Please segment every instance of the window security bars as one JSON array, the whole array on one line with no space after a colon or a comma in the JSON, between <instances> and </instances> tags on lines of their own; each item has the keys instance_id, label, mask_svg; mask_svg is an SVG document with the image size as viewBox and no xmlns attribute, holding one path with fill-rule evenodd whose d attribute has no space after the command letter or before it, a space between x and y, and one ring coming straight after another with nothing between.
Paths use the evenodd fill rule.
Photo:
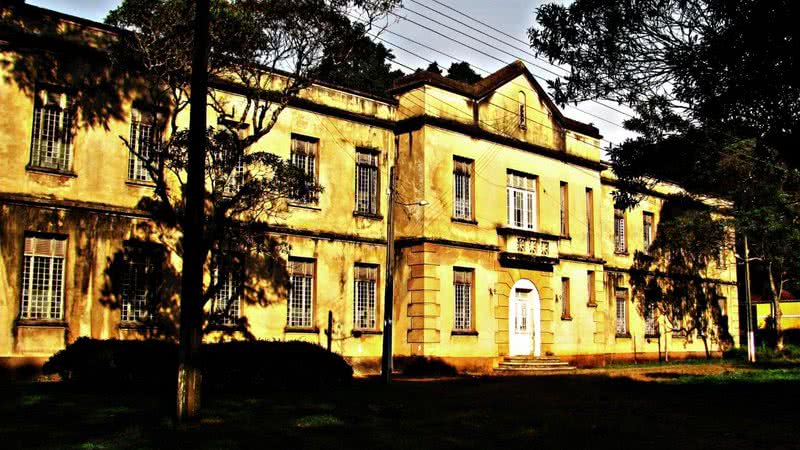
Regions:
<instances>
[{"instance_id":1,"label":"window security bars","mask_svg":"<svg viewBox=\"0 0 800 450\"><path fill-rule=\"evenodd\" d=\"M536 177L514 173L508 173L507 193L508 207L508 224L512 227L531 230L536 230L537 217L536 216Z\"/></svg>"},{"instance_id":2,"label":"window security bars","mask_svg":"<svg viewBox=\"0 0 800 450\"><path fill-rule=\"evenodd\" d=\"M455 293L454 314L454 330L459 331L471 331L473 327L472 322L472 288L473 270L454 269L454 289Z\"/></svg>"},{"instance_id":3,"label":"window security bars","mask_svg":"<svg viewBox=\"0 0 800 450\"><path fill-rule=\"evenodd\" d=\"M293 165L301 170L313 180L308 183L315 183L317 178L316 175L316 163L318 140L314 139L297 136L292 136L290 161ZM296 193L292 196L292 200L307 203L315 203L317 199L313 192L313 186L308 186L308 192L302 192Z\"/></svg>"},{"instance_id":4,"label":"window security bars","mask_svg":"<svg viewBox=\"0 0 800 450\"><path fill-rule=\"evenodd\" d=\"M311 328L313 325L313 306L314 262L301 260L290 260L288 266L288 272L290 276L290 285L287 318L287 326L293 328Z\"/></svg>"},{"instance_id":5,"label":"window security bars","mask_svg":"<svg viewBox=\"0 0 800 450\"><path fill-rule=\"evenodd\" d=\"M527 128L526 109L526 96L521 90L518 94L518 111L519 125L520 129L524 130Z\"/></svg>"},{"instance_id":6,"label":"window security bars","mask_svg":"<svg viewBox=\"0 0 800 450\"><path fill-rule=\"evenodd\" d=\"M453 204L454 208L453 214L454 218L468 220L472 220L472 167L473 169L472 161L458 159L454 159L454 173L453 178L454 186L453 190L454 196Z\"/></svg>"},{"instance_id":7,"label":"window security bars","mask_svg":"<svg viewBox=\"0 0 800 450\"><path fill-rule=\"evenodd\" d=\"M121 321L126 322L136 322L145 320L149 317L156 297L155 274L155 257L142 249L132 249L125 251L128 255L122 282Z\"/></svg>"},{"instance_id":8,"label":"window security bars","mask_svg":"<svg viewBox=\"0 0 800 450\"><path fill-rule=\"evenodd\" d=\"M64 264L66 253L66 238L51 239L36 237L26 237L24 244L23 278L21 310L20 317L24 319L51 320L61 320L63 316Z\"/></svg>"},{"instance_id":9,"label":"window security bars","mask_svg":"<svg viewBox=\"0 0 800 450\"><path fill-rule=\"evenodd\" d=\"M626 247L625 224L625 220L624 213L621 209L615 208L614 211L614 233L615 253L625 253L627 249Z\"/></svg>"},{"instance_id":10,"label":"window security bars","mask_svg":"<svg viewBox=\"0 0 800 450\"><path fill-rule=\"evenodd\" d=\"M155 149L156 142L155 121L153 115L139 110L133 109L132 114L129 145L133 148L129 151L128 174L128 179L133 181L144 182L148 182L152 181L150 173L147 168L148 159L152 157Z\"/></svg>"},{"instance_id":11,"label":"window security bars","mask_svg":"<svg viewBox=\"0 0 800 450\"><path fill-rule=\"evenodd\" d=\"M644 212L643 217L643 247L646 252L652 243L653 239L653 214Z\"/></svg>"},{"instance_id":12,"label":"window security bars","mask_svg":"<svg viewBox=\"0 0 800 450\"><path fill-rule=\"evenodd\" d=\"M240 298L241 286L241 277L239 272L221 263L214 272L214 282L217 288L212 301L212 310L214 314L214 319L219 323L225 325L236 325L241 315L241 302Z\"/></svg>"},{"instance_id":13,"label":"window security bars","mask_svg":"<svg viewBox=\"0 0 800 450\"><path fill-rule=\"evenodd\" d=\"M356 264L354 271L354 328L372 330L376 329L376 291L378 276L378 267L371 265L364 265Z\"/></svg>"},{"instance_id":14,"label":"window security bars","mask_svg":"<svg viewBox=\"0 0 800 450\"><path fill-rule=\"evenodd\" d=\"M627 292L624 290L617 290L615 295L616 325L616 334L621 336L628 335L627 309Z\"/></svg>"},{"instance_id":15,"label":"window security bars","mask_svg":"<svg viewBox=\"0 0 800 450\"><path fill-rule=\"evenodd\" d=\"M645 315L645 336L656 336L659 334L658 327L658 321L657 323L655 312L653 308L647 308Z\"/></svg>"},{"instance_id":16,"label":"window security bars","mask_svg":"<svg viewBox=\"0 0 800 450\"><path fill-rule=\"evenodd\" d=\"M67 94L41 90L35 95L34 104L30 166L34 167L51 169L65 172L70 170L71 162L71 148L73 121L74 113L72 109L71 99Z\"/></svg>"},{"instance_id":17,"label":"window security bars","mask_svg":"<svg viewBox=\"0 0 800 450\"><path fill-rule=\"evenodd\" d=\"M356 155L356 182L355 198L356 212L367 214L378 214L378 154L369 151L361 150L357 150Z\"/></svg>"}]
</instances>

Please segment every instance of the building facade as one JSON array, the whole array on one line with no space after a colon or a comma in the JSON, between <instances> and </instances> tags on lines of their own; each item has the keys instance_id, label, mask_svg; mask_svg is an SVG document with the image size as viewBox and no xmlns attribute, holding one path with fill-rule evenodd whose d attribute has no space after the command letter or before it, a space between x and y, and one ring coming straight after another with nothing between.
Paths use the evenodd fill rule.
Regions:
<instances>
[{"instance_id":1,"label":"building facade","mask_svg":"<svg viewBox=\"0 0 800 450\"><path fill-rule=\"evenodd\" d=\"M229 338L298 339L327 345L365 371L376 369L381 353L389 207L394 218L393 337L395 357L420 356L441 358L465 371L488 371L507 355L555 356L587 363L654 355L665 345L674 353L703 352L702 343L665 334L659 317L641 317L632 299L627 277L636 251L644 251L657 233L660 207L675 188L666 186L647 193L639 206L626 212L613 208L614 177L600 159L601 136L595 127L565 118L521 62L514 63L471 85L423 72L403 78L385 99L322 83L305 90L282 112L274 129L256 144L313 173L324 190L314 202L288 202L284 215L264 225L264 233L288 246L283 258L256 267L220 269L207 276L227 280L208 309L224 306L243 329ZM177 234L154 222L142 205L154 195L146 174L119 137L148 136L148 117L128 99L99 125L71 106L71 97L93 95L74 86L53 86L14 71L28 55L14 35L3 38L0 97L5 119L0 124L0 159L5 162L0 179L0 355L8 364L48 356L82 336L127 339L175 336L180 265ZM718 284L728 329L738 330L736 273L731 254L725 256L731 263L707 275ZM30 7L31 11L91 33L114 33L107 26ZM155 296L166 306L157 311L161 322L140 326ZM390 206L386 192L391 167L396 171L395 202Z\"/></svg>"}]
</instances>

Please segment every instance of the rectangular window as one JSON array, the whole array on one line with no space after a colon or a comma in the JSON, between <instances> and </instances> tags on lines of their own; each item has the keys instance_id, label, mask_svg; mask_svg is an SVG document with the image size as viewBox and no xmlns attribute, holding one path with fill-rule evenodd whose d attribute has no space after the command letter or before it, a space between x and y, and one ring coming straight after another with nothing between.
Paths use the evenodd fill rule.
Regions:
<instances>
[{"instance_id":1,"label":"rectangular window","mask_svg":"<svg viewBox=\"0 0 800 450\"><path fill-rule=\"evenodd\" d=\"M317 139L296 135L292 135L291 142L290 162L296 167L302 170L305 174L311 178L310 183L317 184L317 166L318 148L319 140ZM309 185L308 189L304 189L303 191L292 196L292 200L305 203L315 203L317 199L316 195L313 191L313 187Z\"/></svg>"},{"instance_id":2,"label":"rectangular window","mask_svg":"<svg viewBox=\"0 0 800 450\"><path fill-rule=\"evenodd\" d=\"M593 256L594 254L593 214L593 190L590 188L586 188L586 203L585 207L586 211L586 228L587 234L586 236L587 252L588 255Z\"/></svg>"},{"instance_id":3,"label":"rectangular window","mask_svg":"<svg viewBox=\"0 0 800 450\"><path fill-rule=\"evenodd\" d=\"M31 156L30 165L34 167L52 169L60 171L69 171L71 167L71 145L74 114L71 96L62 92L40 89L36 94L34 100L33 123L31 146Z\"/></svg>"},{"instance_id":4,"label":"rectangular window","mask_svg":"<svg viewBox=\"0 0 800 450\"><path fill-rule=\"evenodd\" d=\"M246 149L241 147L244 140L248 138L250 133L248 125L242 126L237 124L237 128L228 130L232 135L233 140L237 146L227 146L222 149L220 161L220 167L224 167L226 172L228 167L230 167L230 172L226 173L217 172L221 178L219 181L220 184L224 183L223 190L223 195L229 197L235 196L241 189L245 183L246 167L244 155L245 156Z\"/></svg>"},{"instance_id":5,"label":"rectangular window","mask_svg":"<svg viewBox=\"0 0 800 450\"><path fill-rule=\"evenodd\" d=\"M158 258L155 251L141 246L129 245L125 247L125 266L123 270L121 288L121 322L135 322L142 321L150 317L157 298L157 282Z\"/></svg>"},{"instance_id":6,"label":"rectangular window","mask_svg":"<svg viewBox=\"0 0 800 450\"><path fill-rule=\"evenodd\" d=\"M643 248L646 253L653 241L654 235L654 219L653 214L648 212L643 212Z\"/></svg>"},{"instance_id":7,"label":"rectangular window","mask_svg":"<svg viewBox=\"0 0 800 450\"><path fill-rule=\"evenodd\" d=\"M454 322L453 331L473 331L473 326L472 316L473 310L472 299L473 269L454 268L453 274L455 298L454 307Z\"/></svg>"},{"instance_id":8,"label":"rectangular window","mask_svg":"<svg viewBox=\"0 0 800 450\"><path fill-rule=\"evenodd\" d=\"M378 266L374 265L356 264L354 270L354 328L359 329L372 330L376 329L377 323L376 318L377 298L376 294L378 277Z\"/></svg>"},{"instance_id":9,"label":"rectangular window","mask_svg":"<svg viewBox=\"0 0 800 450\"><path fill-rule=\"evenodd\" d=\"M63 316L64 276L65 272L66 238L47 238L30 236L25 238L24 245L23 277L22 284L22 295L20 319L61 320Z\"/></svg>"},{"instance_id":10,"label":"rectangular window","mask_svg":"<svg viewBox=\"0 0 800 450\"><path fill-rule=\"evenodd\" d=\"M213 273L213 283L217 289L212 298L212 310L215 321L219 324L231 326L237 324L241 316L241 310L242 274L240 269L236 267L229 261L218 263Z\"/></svg>"},{"instance_id":11,"label":"rectangular window","mask_svg":"<svg viewBox=\"0 0 800 450\"><path fill-rule=\"evenodd\" d=\"M356 157L355 204L357 213L367 214L378 215L378 181L379 183L378 158L379 154L374 151L363 149L356 149Z\"/></svg>"},{"instance_id":12,"label":"rectangular window","mask_svg":"<svg viewBox=\"0 0 800 450\"><path fill-rule=\"evenodd\" d=\"M148 162L154 155L155 146L157 145L156 134L156 122L153 114L136 109L132 109L129 146L128 179L132 181L143 182L151 182L151 175L147 168Z\"/></svg>"},{"instance_id":13,"label":"rectangular window","mask_svg":"<svg viewBox=\"0 0 800 450\"><path fill-rule=\"evenodd\" d=\"M562 236L569 236L569 196L568 183L564 182L560 182L560 228Z\"/></svg>"},{"instance_id":14,"label":"rectangular window","mask_svg":"<svg viewBox=\"0 0 800 450\"><path fill-rule=\"evenodd\" d=\"M472 185L473 161L466 159L454 157L453 164L453 189L454 197L453 201L454 209L453 214L455 219L472 220L473 216L472 211Z\"/></svg>"},{"instance_id":15,"label":"rectangular window","mask_svg":"<svg viewBox=\"0 0 800 450\"><path fill-rule=\"evenodd\" d=\"M658 325L655 313L655 308L651 307L647 307L645 313L645 336L658 336L659 334Z\"/></svg>"},{"instance_id":16,"label":"rectangular window","mask_svg":"<svg viewBox=\"0 0 800 450\"><path fill-rule=\"evenodd\" d=\"M615 253L626 253L627 249L626 241L625 216L624 211L619 208L614 208L614 235Z\"/></svg>"},{"instance_id":17,"label":"rectangular window","mask_svg":"<svg viewBox=\"0 0 800 450\"><path fill-rule=\"evenodd\" d=\"M512 227L533 230L537 230L537 210L536 187L537 180L535 176L508 171L507 177L508 224Z\"/></svg>"},{"instance_id":18,"label":"rectangular window","mask_svg":"<svg viewBox=\"0 0 800 450\"><path fill-rule=\"evenodd\" d=\"M287 319L287 326L291 328L313 328L314 268L315 264L313 260L297 259L290 259L287 267L290 280Z\"/></svg>"},{"instance_id":19,"label":"rectangular window","mask_svg":"<svg viewBox=\"0 0 800 450\"><path fill-rule=\"evenodd\" d=\"M562 286L562 304L561 319L571 319L571 306L570 283L570 278L562 278L561 282Z\"/></svg>"},{"instance_id":20,"label":"rectangular window","mask_svg":"<svg viewBox=\"0 0 800 450\"><path fill-rule=\"evenodd\" d=\"M596 280L594 271L587 271L587 304L590 306L596 306Z\"/></svg>"},{"instance_id":21,"label":"rectangular window","mask_svg":"<svg viewBox=\"0 0 800 450\"><path fill-rule=\"evenodd\" d=\"M616 327L616 336L628 336L627 299L627 289L616 289L615 294Z\"/></svg>"}]
</instances>

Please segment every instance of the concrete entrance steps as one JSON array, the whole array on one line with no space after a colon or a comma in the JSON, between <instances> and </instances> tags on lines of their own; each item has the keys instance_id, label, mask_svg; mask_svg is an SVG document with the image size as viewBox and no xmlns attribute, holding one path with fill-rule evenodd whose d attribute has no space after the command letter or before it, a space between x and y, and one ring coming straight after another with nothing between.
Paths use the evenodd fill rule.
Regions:
<instances>
[{"instance_id":1,"label":"concrete entrance steps","mask_svg":"<svg viewBox=\"0 0 800 450\"><path fill-rule=\"evenodd\" d=\"M518 374L523 375L557 373L570 373L577 369L556 357L548 356L544 357L522 356L506 356L493 371L497 374L510 375Z\"/></svg>"}]
</instances>

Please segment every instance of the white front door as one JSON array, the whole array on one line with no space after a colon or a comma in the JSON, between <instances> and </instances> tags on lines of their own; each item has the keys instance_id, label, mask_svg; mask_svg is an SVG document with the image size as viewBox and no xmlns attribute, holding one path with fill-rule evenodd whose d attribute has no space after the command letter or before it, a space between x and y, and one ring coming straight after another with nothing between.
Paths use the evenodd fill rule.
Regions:
<instances>
[{"instance_id":1,"label":"white front door","mask_svg":"<svg viewBox=\"0 0 800 450\"><path fill-rule=\"evenodd\" d=\"M537 357L541 356L540 306L538 292L533 284L527 280L519 280L512 289L509 301L509 355L533 355Z\"/></svg>"}]
</instances>

